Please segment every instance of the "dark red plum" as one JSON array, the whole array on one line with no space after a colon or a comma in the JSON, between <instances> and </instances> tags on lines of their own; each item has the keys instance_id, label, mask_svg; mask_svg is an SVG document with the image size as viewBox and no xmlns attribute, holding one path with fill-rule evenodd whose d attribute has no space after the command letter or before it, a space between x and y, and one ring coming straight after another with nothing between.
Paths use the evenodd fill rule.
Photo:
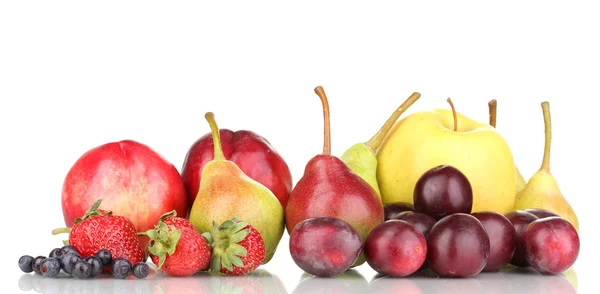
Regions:
<instances>
[{"instance_id":1,"label":"dark red plum","mask_svg":"<svg viewBox=\"0 0 600 294\"><path fill-rule=\"evenodd\" d=\"M384 215L385 221L392 219L398 214L405 211L414 211L414 205L410 203L404 202L392 202L384 204Z\"/></svg>"},{"instance_id":2,"label":"dark red plum","mask_svg":"<svg viewBox=\"0 0 600 294\"><path fill-rule=\"evenodd\" d=\"M431 229L436 222L437 221L427 214L411 211L406 211L400 213L396 215L393 219L402 220L407 222L413 225L420 230L423 235L427 238L428 235Z\"/></svg>"},{"instance_id":3,"label":"dark red plum","mask_svg":"<svg viewBox=\"0 0 600 294\"><path fill-rule=\"evenodd\" d=\"M559 216L559 215L551 211L545 209L533 208L523 210L525 211L533 214L540 219L548 217L555 217Z\"/></svg>"},{"instance_id":4,"label":"dark red plum","mask_svg":"<svg viewBox=\"0 0 600 294\"><path fill-rule=\"evenodd\" d=\"M301 269L310 274L322 277L328 277L337 275L346 271L357 261L362 250L362 241L360 235L353 227L343 220L331 217L312 217L299 222L294 228L290 236L289 245L291 255L294 261Z\"/></svg>"},{"instance_id":5,"label":"dark red plum","mask_svg":"<svg viewBox=\"0 0 600 294\"><path fill-rule=\"evenodd\" d=\"M521 210L517 210L504 214L509 220L512 224L515 230L516 236L515 251L513 257L510 262L510 264L520 267L528 267L529 265L525 257L524 248L522 242L522 235L528 225L532 222L538 219L538 217L531 213Z\"/></svg>"},{"instance_id":6,"label":"dark red plum","mask_svg":"<svg viewBox=\"0 0 600 294\"><path fill-rule=\"evenodd\" d=\"M447 277L467 278L472 277L480 273L484 268L487 262L490 252L490 242L484 227L480 221L470 214L456 213L443 218L436 223L431 230L427 242L429 267L440 276Z\"/></svg>"},{"instance_id":7,"label":"dark red plum","mask_svg":"<svg viewBox=\"0 0 600 294\"><path fill-rule=\"evenodd\" d=\"M418 180L414 189L413 200L415 211L427 214L438 220L448 215L456 213L463 213L468 214L472 212L473 198L472 187L466 176L459 170L453 166L445 165L440 165L425 172Z\"/></svg>"},{"instance_id":8,"label":"dark red plum","mask_svg":"<svg viewBox=\"0 0 600 294\"><path fill-rule=\"evenodd\" d=\"M427 242L422 232L412 224L402 220L389 220L379 225L372 230L366 239L364 247L365 258L370 267L380 274L392 277L402 277L407 276L417 271L423 264L427 256Z\"/></svg>"},{"instance_id":9,"label":"dark red plum","mask_svg":"<svg viewBox=\"0 0 600 294\"><path fill-rule=\"evenodd\" d=\"M565 271L574 264L579 254L580 248L580 240L576 229L570 222L563 218L559 217L548 217L531 222L527 227L522 236L526 261L534 268L543 274L559 274Z\"/></svg>"},{"instance_id":10,"label":"dark red plum","mask_svg":"<svg viewBox=\"0 0 600 294\"><path fill-rule=\"evenodd\" d=\"M490 241L490 254L486 265L483 270L486 272L494 272L507 265L511 260L515 252L516 240L517 238L515 229L509 219L500 213L494 212L477 212L471 214L480 221L486 230L486 232Z\"/></svg>"}]
</instances>

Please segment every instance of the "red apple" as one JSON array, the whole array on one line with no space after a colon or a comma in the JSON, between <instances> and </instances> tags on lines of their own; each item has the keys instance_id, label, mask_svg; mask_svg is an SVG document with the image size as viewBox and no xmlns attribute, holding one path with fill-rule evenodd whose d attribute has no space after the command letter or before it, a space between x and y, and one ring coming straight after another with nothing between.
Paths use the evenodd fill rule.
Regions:
<instances>
[{"instance_id":1,"label":"red apple","mask_svg":"<svg viewBox=\"0 0 600 294\"><path fill-rule=\"evenodd\" d=\"M267 140L261 136L251 131L241 130L234 132L227 129L220 129L220 135L224 156L238 165L246 175L262 184L272 191L285 209L292 186L292 178L288 165ZM190 147L185 159L182 170L182 176L188 196L188 206L192 206L196 197L200 183L202 170L205 164L213 159L214 150L211 132L201 137Z\"/></svg>"},{"instance_id":2,"label":"red apple","mask_svg":"<svg viewBox=\"0 0 600 294\"><path fill-rule=\"evenodd\" d=\"M113 214L125 216L133 222L139 232L153 228L163 214L176 209L177 214L186 217L188 208L187 197L181 176L175 167L146 145L130 140L125 140L118 142L112 142L93 148L82 155L70 169L64 181L62 192L62 206L64 219L67 226L71 227L75 219L84 215L97 199L103 198L100 209L111 210ZM143 247L148 243L147 237L140 238Z\"/></svg>"}]
</instances>

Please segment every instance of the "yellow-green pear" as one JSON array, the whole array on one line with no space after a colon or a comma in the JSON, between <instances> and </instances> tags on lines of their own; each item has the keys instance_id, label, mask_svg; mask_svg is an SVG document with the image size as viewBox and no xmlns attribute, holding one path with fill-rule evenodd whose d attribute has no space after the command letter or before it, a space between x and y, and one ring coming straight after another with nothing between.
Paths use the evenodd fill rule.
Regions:
<instances>
[{"instance_id":1,"label":"yellow-green pear","mask_svg":"<svg viewBox=\"0 0 600 294\"><path fill-rule=\"evenodd\" d=\"M219 131L213 113L207 112L205 117L211 128L214 145L214 159L206 164L203 169L200 186L190 212L189 220L200 233L210 232L214 222L220 224L235 217L242 221L247 222L259 232L264 241L266 254L262 264L269 262L273 256L283 234L285 226L284 219L284 211L279 201L273 193L263 185L249 177L232 161L226 160L223 154Z\"/></svg>"},{"instance_id":2,"label":"yellow-green pear","mask_svg":"<svg viewBox=\"0 0 600 294\"><path fill-rule=\"evenodd\" d=\"M377 164L376 152L384 138L397 120L408 108L420 98L420 93L415 92L403 102L389 118L379 130L369 141L357 143L352 146L343 153L340 157L350 170L367 182L377 193L381 199L381 195L377 180Z\"/></svg>"},{"instance_id":3,"label":"yellow-green pear","mask_svg":"<svg viewBox=\"0 0 600 294\"><path fill-rule=\"evenodd\" d=\"M566 199L563 195L555 178L550 171L550 155L552 135L552 127L549 101L545 101L540 104L543 111L545 135L545 141L543 159L540 169L530 178L525 187L517 196L515 202L515 210L522 210L530 208L545 209L555 213L572 223L575 228L579 230L578 219L573 209Z\"/></svg>"}]
</instances>

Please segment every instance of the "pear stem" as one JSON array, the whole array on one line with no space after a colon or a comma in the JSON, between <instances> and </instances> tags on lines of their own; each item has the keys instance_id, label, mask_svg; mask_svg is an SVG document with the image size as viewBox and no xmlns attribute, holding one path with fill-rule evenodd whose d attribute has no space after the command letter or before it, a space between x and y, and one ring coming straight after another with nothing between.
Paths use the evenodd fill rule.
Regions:
<instances>
[{"instance_id":1,"label":"pear stem","mask_svg":"<svg viewBox=\"0 0 600 294\"><path fill-rule=\"evenodd\" d=\"M322 103L324 120L324 136L323 155L331 155L331 146L330 123L330 113L328 101L327 97L324 90L321 86L317 86L314 90L316 94L320 97Z\"/></svg>"},{"instance_id":2,"label":"pear stem","mask_svg":"<svg viewBox=\"0 0 600 294\"><path fill-rule=\"evenodd\" d=\"M546 170L544 171L550 172L550 154L551 148L552 132L551 119L550 106L548 101L543 101L541 105L543 112L544 121L545 137L545 143L544 150L543 159L541 167L541 170Z\"/></svg>"},{"instance_id":3,"label":"pear stem","mask_svg":"<svg viewBox=\"0 0 600 294\"><path fill-rule=\"evenodd\" d=\"M213 138L214 152L213 160L226 160L226 159L223 153L222 148L220 137L219 129L215 120L214 115L212 112L208 112L205 114L205 118L208 122L210 126Z\"/></svg>"},{"instance_id":4,"label":"pear stem","mask_svg":"<svg viewBox=\"0 0 600 294\"><path fill-rule=\"evenodd\" d=\"M364 143L373 150L377 150L385 137L390 130L401 115L413 104L421 97L420 93L415 92L405 100L396 110L389 118L380 129L369 141Z\"/></svg>"},{"instance_id":5,"label":"pear stem","mask_svg":"<svg viewBox=\"0 0 600 294\"><path fill-rule=\"evenodd\" d=\"M497 107L497 102L496 99L491 99L488 104L489 112L489 123L492 127L496 128Z\"/></svg>"},{"instance_id":6,"label":"pear stem","mask_svg":"<svg viewBox=\"0 0 600 294\"><path fill-rule=\"evenodd\" d=\"M457 114L453 103L451 99L452 98L447 98L447 101L451 108L453 116L454 124L454 130L456 133L457 129Z\"/></svg>"}]
</instances>

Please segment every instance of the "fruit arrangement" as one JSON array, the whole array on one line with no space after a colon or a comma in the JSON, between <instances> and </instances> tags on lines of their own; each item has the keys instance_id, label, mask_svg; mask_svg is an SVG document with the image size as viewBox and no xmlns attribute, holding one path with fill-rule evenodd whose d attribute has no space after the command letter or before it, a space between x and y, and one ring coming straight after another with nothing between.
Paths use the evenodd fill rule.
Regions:
<instances>
[{"instance_id":1,"label":"fruit arrangement","mask_svg":"<svg viewBox=\"0 0 600 294\"><path fill-rule=\"evenodd\" d=\"M331 151L330 108L324 89L320 86L313 89L321 101L323 116L323 150L306 163L302 176L294 186L288 164L267 139L252 131L219 129L212 111L205 114L210 130L194 142L187 151L181 173L150 147L131 140L108 143L89 150L80 157L66 175L62 191L61 204L66 227L53 230L52 234L69 234L66 241L47 255L22 255L18 261L21 271L51 278L66 275L78 279L90 279L106 274L118 279L146 279L155 269L173 277L187 277L203 271L213 274L239 276L252 272L273 259L285 230L289 235L288 249L295 264L305 272L320 277L333 277L365 264L384 276L406 277L423 270L429 270L442 277L471 278L482 272L498 272L508 265L531 268L543 274L561 274L577 261L580 245L576 214L561 192L550 170L551 126L550 107L547 101L541 103L545 129L545 146L541 168L527 182L517 167L508 144L496 129L496 99L489 102L489 123L481 123L457 112L451 99L446 100L451 108L419 112L400 118L421 96L416 91L403 102L371 139L351 146L338 157Z\"/></svg>"}]
</instances>

